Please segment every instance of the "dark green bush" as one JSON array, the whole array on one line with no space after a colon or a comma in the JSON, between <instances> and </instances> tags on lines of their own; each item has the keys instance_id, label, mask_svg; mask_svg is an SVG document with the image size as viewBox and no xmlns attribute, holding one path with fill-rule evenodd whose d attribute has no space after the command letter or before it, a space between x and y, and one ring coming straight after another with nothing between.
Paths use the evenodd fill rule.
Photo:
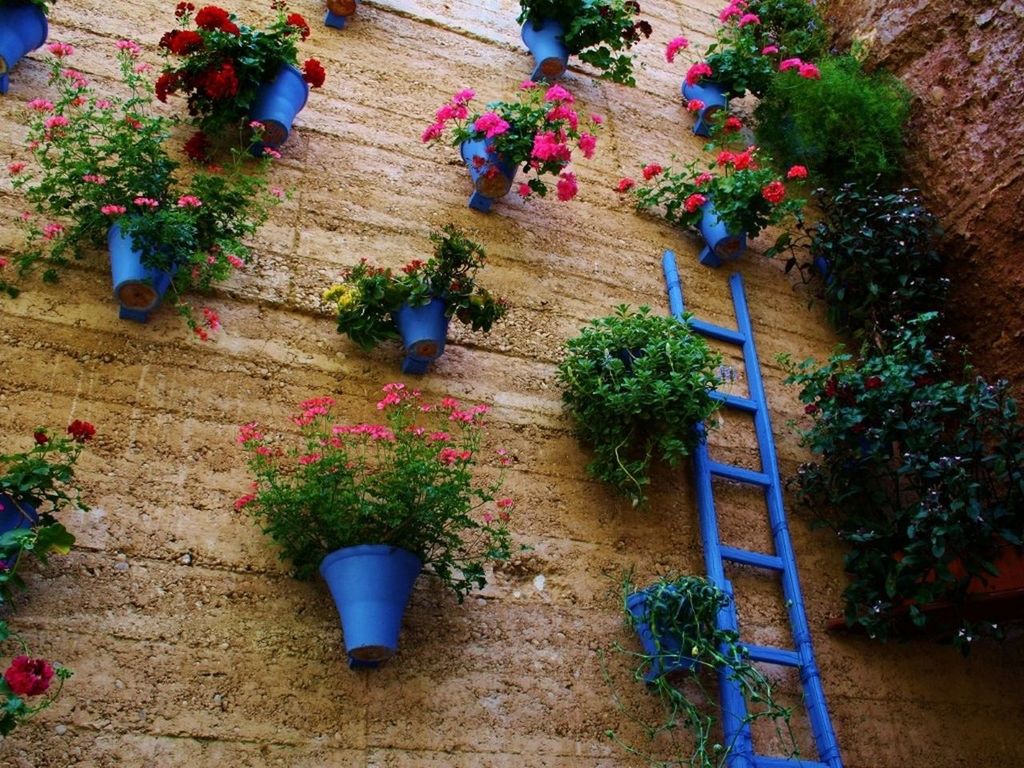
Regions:
<instances>
[{"instance_id":1,"label":"dark green bush","mask_svg":"<svg viewBox=\"0 0 1024 768\"><path fill-rule=\"evenodd\" d=\"M847 624L863 626L874 637L886 637L904 618L921 628L928 620L918 607L942 600L950 602L958 618L969 582L992 572L992 560L1001 542L1020 545L1024 536L1024 425L1018 423L1017 407L1004 380L991 385L968 368L952 364L956 353L937 348L932 341L935 315L929 313L884 336L881 352L874 343L864 344L859 362L849 354L836 353L823 366L810 359L798 365L783 357L790 374L787 383L797 384L812 425L801 432L802 444L810 449L815 460L800 467L794 481L801 502L851 547L844 562L851 581L845 592ZM938 628L965 650L975 630L962 622Z\"/></svg>"},{"instance_id":2,"label":"dark green bush","mask_svg":"<svg viewBox=\"0 0 1024 768\"><path fill-rule=\"evenodd\" d=\"M917 190L905 188L889 194L845 184L831 196L820 195L822 217L812 231L809 253L812 263L822 275L829 319L838 330L856 334L897 327L922 313L941 309L948 290L948 280L940 276L942 258L937 249L939 229L936 217L926 209Z\"/></svg>"},{"instance_id":3,"label":"dark green bush","mask_svg":"<svg viewBox=\"0 0 1024 768\"><path fill-rule=\"evenodd\" d=\"M800 164L807 166L814 176L834 189L847 182L888 185L897 178L904 150L903 129L910 113L910 93L898 79L883 73L867 74L853 56L825 58L819 62L820 79L803 78L793 69L775 76L755 112L757 138L785 166Z\"/></svg>"}]
</instances>

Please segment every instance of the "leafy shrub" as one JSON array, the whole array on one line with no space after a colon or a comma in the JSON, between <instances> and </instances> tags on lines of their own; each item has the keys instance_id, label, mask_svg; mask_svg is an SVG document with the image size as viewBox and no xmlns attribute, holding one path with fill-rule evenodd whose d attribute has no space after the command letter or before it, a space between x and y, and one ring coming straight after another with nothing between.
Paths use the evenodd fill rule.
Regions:
<instances>
[{"instance_id":1,"label":"leafy shrub","mask_svg":"<svg viewBox=\"0 0 1024 768\"><path fill-rule=\"evenodd\" d=\"M903 152L903 129L910 112L909 92L896 77L881 73L867 74L852 55L822 59L819 66L820 79L801 77L795 69L783 72L774 78L755 112L758 139L785 165L801 163L818 174L834 188L846 182L857 182L867 186L878 181L884 185L896 179Z\"/></svg>"},{"instance_id":2,"label":"leafy shrub","mask_svg":"<svg viewBox=\"0 0 1024 768\"><path fill-rule=\"evenodd\" d=\"M673 464L690 453L698 439L694 426L706 420L717 407L710 395L717 383L715 370L722 358L684 323L670 317L650 315L650 307L640 307L636 312L621 304L614 315L594 320L565 345L566 355L556 374L563 391L563 399L576 424L577 435L594 449L594 459L586 468L591 475L616 487L637 505L645 501L644 488L648 485L650 464L655 455Z\"/></svg>"},{"instance_id":3,"label":"leafy shrub","mask_svg":"<svg viewBox=\"0 0 1024 768\"><path fill-rule=\"evenodd\" d=\"M814 462L801 466L794 480L801 501L852 547L844 560L851 581L845 592L847 624L863 626L874 637L886 637L905 615L920 628L928 620L918 607L945 599L961 610L969 581L992 572L992 558L1002 542L1021 545L1024 532L1024 426L1018 422L1017 408L1004 380L991 384L965 367L953 372L951 352L935 347L930 339L936 316L929 313L884 336L882 351L866 342L858 362L850 354L837 352L823 366L810 359L796 366L785 356L781 360L790 372L786 383L797 384L812 426L801 431L801 441L814 455ZM974 633L963 621L952 639L964 647Z\"/></svg>"},{"instance_id":4,"label":"leafy shrub","mask_svg":"<svg viewBox=\"0 0 1024 768\"><path fill-rule=\"evenodd\" d=\"M845 184L831 196L819 195L823 215L814 229L809 252L812 262L822 272L829 319L838 330L856 333L898 327L923 312L938 310L942 305L948 289L948 280L939 275L942 258L936 247L939 231L937 219L924 205L917 190L905 188L889 194Z\"/></svg>"}]
</instances>

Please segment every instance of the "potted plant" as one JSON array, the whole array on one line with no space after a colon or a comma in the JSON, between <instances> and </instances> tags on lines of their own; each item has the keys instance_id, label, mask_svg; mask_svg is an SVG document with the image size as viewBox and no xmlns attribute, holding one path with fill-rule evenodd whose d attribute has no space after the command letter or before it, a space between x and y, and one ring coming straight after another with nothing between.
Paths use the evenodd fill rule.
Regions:
<instances>
[{"instance_id":1,"label":"potted plant","mask_svg":"<svg viewBox=\"0 0 1024 768\"><path fill-rule=\"evenodd\" d=\"M709 137L713 118L718 110L727 109L729 98L742 96L748 91L761 98L764 94L778 71L792 67L803 77L816 77L817 68L809 62L823 55L827 48L827 31L817 6L806 0L733 0L720 13L716 41L706 48L705 59L691 66L682 85L683 99L698 118L692 131L698 135Z\"/></svg>"},{"instance_id":2,"label":"potted plant","mask_svg":"<svg viewBox=\"0 0 1024 768\"><path fill-rule=\"evenodd\" d=\"M506 314L507 304L476 284L476 274L486 261L485 250L451 223L430 234L435 254L425 262L417 259L403 267L400 274L368 264L365 259L343 272L343 282L328 289L323 298L336 310L338 333L345 333L366 351L385 340L400 338L406 354L402 369L406 373L423 374L430 363L443 354L448 324L452 316L476 330L489 332L493 324Z\"/></svg>"},{"instance_id":3,"label":"potted plant","mask_svg":"<svg viewBox=\"0 0 1024 768\"><path fill-rule=\"evenodd\" d=\"M88 422L76 420L68 426L67 437L54 435L44 428L37 428L33 434L34 443L29 451L0 455L0 572L0 603L10 598L11 588L23 585L17 571L24 554L32 554L45 563L49 553L67 554L75 539L55 517L66 506L84 509L79 488L74 482L74 467L86 442L95 434L95 428Z\"/></svg>"},{"instance_id":4,"label":"potted plant","mask_svg":"<svg viewBox=\"0 0 1024 768\"><path fill-rule=\"evenodd\" d=\"M444 142L458 147L473 180L474 191L469 200L469 207L485 212L489 210L494 199L504 196L511 187L518 167L526 175L532 175L518 186L518 192L525 199L535 194L544 198L548 190L544 176L557 177L556 190L559 201L573 200L578 190L576 177L567 167L572 155L571 140L588 159L593 156L597 140L594 132L603 120L598 114L584 119L573 108L574 96L558 84L545 88L531 80L521 84L517 102L490 102L483 112L470 113L468 105L476 93L469 89L462 90L437 111L434 122L420 136L424 143Z\"/></svg>"},{"instance_id":5,"label":"potted plant","mask_svg":"<svg viewBox=\"0 0 1024 768\"><path fill-rule=\"evenodd\" d=\"M673 464L690 454L698 439L695 426L707 420L717 406L710 393L717 387L716 368L722 360L700 336L691 331L686 324L670 317L651 315L648 306L635 311L621 304L613 315L591 321L578 336L564 343L565 357L558 366L557 379L563 391L563 401L574 422L578 436L593 449L594 457L586 469L593 477L609 483L632 500L634 505L643 504L652 460L657 457Z\"/></svg>"},{"instance_id":6,"label":"potted plant","mask_svg":"<svg viewBox=\"0 0 1024 768\"><path fill-rule=\"evenodd\" d=\"M102 96L82 74L69 66L70 46L55 42L50 81L58 90L55 102L40 98L28 103L33 112L28 135L36 163L15 162L8 166L16 188L23 191L40 219L28 218L24 223L28 230L27 245L14 259L22 276L40 262L45 264L44 280L55 280L58 268L83 255L89 246L109 246L115 296L123 318L145 322L167 289L172 288L178 310L201 339L220 325L215 312L207 308L198 316L181 295L189 289L205 290L245 265L252 255L242 239L256 231L278 198L269 192L262 170L269 160L255 161L234 150L223 167L201 169L183 178L178 164L166 151L172 123L152 111L153 88L145 77L146 65L138 63L139 45L124 39L117 44L120 69L128 96ZM16 292L6 281L0 288Z\"/></svg>"},{"instance_id":7,"label":"potted plant","mask_svg":"<svg viewBox=\"0 0 1024 768\"><path fill-rule=\"evenodd\" d=\"M48 0L0 0L0 94L6 94L9 89L9 73L26 54L42 46L48 36L48 25L47 20Z\"/></svg>"},{"instance_id":8,"label":"potted plant","mask_svg":"<svg viewBox=\"0 0 1024 768\"><path fill-rule=\"evenodd\" d=\"M614 52L629 50L643 36L649 38L652 31L650 23L637 18L641 11L638 3L631 0L520 0L521 11L517 21L522 25L522 39L535 58L535 65L531 80L554 81L564 73L569 55L578 55L581 60L599 69L603 78L627 85L635 85L632 57Z\"/></svg>"},{"instance_id":9,"label":"potted plant","mask_svg":"<svg viewBox=\"0 0 1024 768\"><path fill-rule=\"evenodd\" d=\"M325 25L340 29L345 27L347 22L348 18L355 14L358 6L358 0L326 0L326 4Z\"/></svg>"},{"instance_id":10,"label":"potted plant","mask_svg":"<svg viewBox=\"0 0 1024 768\"><path fill-rule=\"evenodd\" d=\"M179 3L175 13L181 28L163 34L159 45L167 62L155 87L159 99L165 102L169 94L182 93L187 97L189 114L199 130L196 141L223 138L252 147L257 153L267 148L275 150L287 139L295 117L305 104L310 86L319 88L325 80L325 71L317 59L307 59L301 72L297 67L297 41L309 37L310 27L301 15L288 12L284 0L274 0L276 17L263 31L238 22L235 16L216 6L205 6L192 15L192 3ZM257 135L252 134L251 125L254 121L262 126Z\"/></svg>"},{"instance_id":11,"label":"potted plant","mask_svg":"<svg viewBox=\"0 0 1024 768\"><path fill-rule=\"evenodd\" d=\"M664 761L666 743L660 741L658 756L650 755L645 748L624 743L613 730L608 734L634 754L648 757L657 765L685 765L719 768L732 764L733 743L723 743L715 736L718 729L717 707L704 685L705 671L725 672L738 687L748 707L744 725L766 720L773 725L782 751L793 757L798 756L798 746L790 724L791 710L776 701L772 684L751 662L736 633L718 628L717 617L721 611L732 610L731 597L705 578L696 576L664 577L642 590L636 591L629 575L623 581L623 605L626 622L640 637L643 652L630 654L641 659L633 677L644 682L660 698L665 708L665 722L650 725L641 719L649 736L685 729L692 734L671 761Z\"/></svg>"},{"instance_id":12,"label":"potted plant","mask_svg":"<svg viewBox=\"0 0 1024 768\"><path fill-rule=\"evenodd\" d=\"M402 614L418 574L425 566L462 601L466 594L485 585L484 563L510 555L510 536L506 525L513 503L508 498L495 499L503 478L480 483L472 471L481 458L484 405L464 407L450 397L436 404L422 402L418 392L396 383L386 385L376 409L385 415L386 424L342 424L334 418L332 397L306 400L293 420L302 431L288 448L284 438L268 438L255 423L242 426L237 440L249 455L248 467L255 477L254 491L236 501L236 508L249 510L267 534L281 546L280 556L291 563L296 578L309 579L319 570L338 605L350 666L376 666L396 652Z\"/></svg>"},{"instance_id":13,"label":"potted plant","mask_svg":"<svg viewBox=\"0 0 1024 768\"><path fill-rule=\"evenodd\" d=\"M804 200L790 196L783 180L770 166L770 161L753 146L738 152L727 149L719 151L714 162L701 167L696 161L679 171L652 163L643 169L643 183L639 184L631 178L621 179L617 188L620 193L630 193L637 210L660 208L665 219L676 225L698 229L706 243L699 255L700 263L714 268L738 258L745 252L747 237L755 237L767 226L780 225L792 216L800 217ZM785 176L790 181L806 178L806 169L801 166L792 166ZM784 233L766 255L772 256L784 245Z\"/></svg>"}]
</instances>

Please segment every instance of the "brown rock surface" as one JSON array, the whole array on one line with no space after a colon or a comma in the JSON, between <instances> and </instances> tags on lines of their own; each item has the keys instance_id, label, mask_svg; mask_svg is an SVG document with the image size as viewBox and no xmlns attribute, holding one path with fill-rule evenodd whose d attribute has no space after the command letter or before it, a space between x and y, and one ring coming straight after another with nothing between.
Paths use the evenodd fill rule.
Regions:
<instances>
[{"instance_id":1,"label":"brown rock surface","mask_svg":"<svg viewBox=\"0 0 1024 768\"><path fill-rule=\"evenodd\" d=\"M988 375L1010 378L1021 393L1024 380L1024 314L1020 311L1024 289L1024 268L1020 257L1024 228L1024 125L1018 117L1024 112L1024 3L1019 0L956 0L939 3L923 0L831 0L829 16L843 44L857 38L868 42L871 61L900 76L915 94L907 168L911 183L919 186L944 225L953 289L949 310L955 331L970 345L978 368Z\"/></svg>"},{"instance_id":2,"label":"brown rock surface","mask_svg":"<svg viewBox=\"0 0 1024 768\"><path fill-rule=\"evenodd\" d=\"M226 326L215 342L200 344L167 307L144 326L117 320L103 255L77 263L57 285L30 282L20 299L0 301L0 445L23 448L33 427L81 417L97 424L98 436L81 462L80 478L93 509L65 520L80 539L75 552L27 575L30 589L17 603L14 620L38 652L62 660L76 671L58 704L0 744L0 765L21 768L223 766L410 768L603 768L642 765L604 737L609 728L640 736L618 711L601 662L626 703L654 717L653 700L629 678L628 659L603 650L636 642L622 627L615 592L622 571L635 566L638 584L665 572L704 572L688 468L657 473L650 511L636 511L585 476L586 457L563 416L553 374L560 344L588 320L626 302L664 307L661 250L676 249L688 306L707 321L732 324L727 273L698 266L696 238L627 209L612 187L647 162L695 158L701 150L677 92L692 51L670 68L660 45L684 30L699 49L712 31L717 2L645 2L656 36L636 49L644 65L637 90L602 83L573 68L565 80L585 108L609 117L594 160L577 163L581 193L577 202L501 200L489 216L467 210L468 178L454 151L426 149L416 138L438 105L460 87L473 86L484 100L509 95L531 66L518 41L514 0L391 0L363 4L344 32L316 26L301 51L322 59L329 78L299 117L274 180L296 192L254 240L259 262L208 298ZM492 439L515 457L507 489L518 501L513 529L529 550L495 569L488 588L461 605L421 578L406 616L399 655L380 671L348 671L335 610L322 583L295 583L269 543L232 503L249 485L233 436L242 422L282 423L302 398L331 392L354 419L371 413L380 386L400 376L398 349L387 344L368 356L335 332L332 319L318 307L318 295L339 269L362 256L397 266L425 253L427 232L448 221L475 228L490 256L485 282L514 305L509 318L486 337L454 327L446 354L420 384L426 392L493 404ZM826 619L838 611L844 579L836 542L793 513L791 524L812 633L845 762L850 768L951 768L1018 764L1024 660L1019 642L979 647L968 661L932 644L879 644L823 632ZM784 387L775 355L824 356L836 339L776 266L751 253L741 262L784 473L805 459L786 422L801 413L795 392ZM114 74L113 42L138 29L150 60L173 11L167 3L60 0L52 17L51 36L79 47L77 66L93 79L108 81ZM25 102L46 92L39 52L18 66L9 95L0 98L0 167L24 154ZM736 572L743 626L753 640L783 643L778 590L761 576ZM738 546L763 547L769 533L756 496L723 483L719 509L725 540ZM714 455L756 467L749 425L731 423L712 433ZM5 177L0 180L0 252L17 249L21 236L14 221L23 204ZM266 12L264 1L227 4L249 20Z\"/></svg>"}]
</instances>

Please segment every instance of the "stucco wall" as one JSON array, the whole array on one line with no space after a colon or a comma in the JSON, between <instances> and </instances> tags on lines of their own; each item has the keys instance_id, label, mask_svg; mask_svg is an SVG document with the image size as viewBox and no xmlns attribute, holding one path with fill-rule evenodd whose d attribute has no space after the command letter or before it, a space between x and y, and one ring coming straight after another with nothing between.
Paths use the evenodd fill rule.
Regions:
<instances>
[{"instance_id":1,"label":"stucco wall","mask_svg":"<svg viewBox=\"0 0 1024 768\"><path fill-rule=\"evenodd\" d=\"M654 715L654 702L629 677L629 659L603 650L634 641L621 625L616 594L620 573L633 566L639 584L663 572L704 572L688 468L657 473L650 511L637 511L584 476L585 454L572 437L553 377L559 345L586 321L624 302L664 307L660 252L676 249L688 306L708 321L732 323L727 273L697 266L697 239L627 209L612 188L647 162L695 158L701 148L679 103L678 86L691 54L671 68L662 58L662 44L684 30L700 49L713 28L717 3L644 3L656 37L637 48L645 67L636 90L604 84L575 69L565 80L586 109L608 116L595 159L577 163L581 199L570 204L507 198L486 216L464 206L470 183L456 153L424 148L417 138L438 105L460 87L475 87L484 100L510 95L531 64L518 39L514 1L365 3L345 32L321 28L301 48L328 67L327 84L311 96L274 176L296 194L258 235L259 265L234 279L209 300L226 326L215 342L200 344L167 309L142 326L118 320L102 255L74 267L58 285L31 284L19 300L0 302L0 427L4 448L23 447L33 427L82 417L96 423L98 435L81 462L81 478L93 510L64 521L80 538L75 552L28 576L30 589L18 603L14 621L40 651L76 670L60 703L0 745L0 764L15 766L382 766L436 768L588 768L641 765L605 738L607 728L638 736L617 710L602 665L626 702ZM528 550L495 571L489 588L460 605L421 577L406 618L399 656L378 672L346 669L335 610L322 583L295 583L256 528L231 503L249 484L233 436L241 422L281 423L304 397L331 393L354 418L370 415L380 385L399 378L397 347L386 345L368 356L337 335L317 296L341 267L362 257L396 266L428 252L427 232L448 221L474 228L491 257L485 284L511 299L513 312L489 337L453 330L444 358L420 384L427 394L492 403L492 440L515 456L507 490L519 501L512 527ZM1019 643L979 647L969 660L931 644L881 645L822 631L841 603L841 551L797 513L790 522L824 682L846 764L852 768L945 768L1017 764L1024 662ZM804 459L786 422L802 413L773 359L781 352L822 357L835 341L822 317L776 267L751 252L737 268L744 274L784 472ZM140 28L151 61L159 35L173 23L170 4L60 0L50 34L79 48L75 65L97 81L112 78L114 41ZM0 165L23 156L25 103L45 88L44 66L24 61L0 107ZM775 619L781 602L770 583L754 573L735 573L741 620L752 641L786 644ZM755 547L768 536L756 497L724 485L720 510L727 542ZM748 424L714 432L715 455L749 464L753 459ZM6 179L0 182L0 249L16 248L20 236L12 221L23 206ZM228 3L247 20L264 12L265 2Z\"/></svg>"}]
</instances>

